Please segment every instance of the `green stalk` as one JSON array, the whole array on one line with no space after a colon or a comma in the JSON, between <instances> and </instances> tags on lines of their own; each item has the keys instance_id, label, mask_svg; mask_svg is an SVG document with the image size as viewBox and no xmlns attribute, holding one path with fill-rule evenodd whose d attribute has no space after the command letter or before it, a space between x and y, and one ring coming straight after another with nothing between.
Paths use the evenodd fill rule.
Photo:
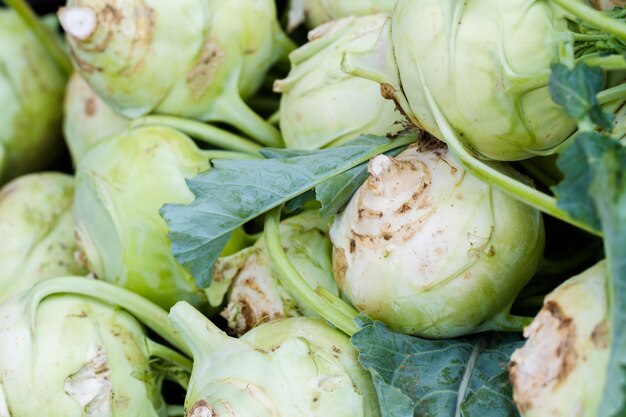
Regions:
<instances>
[{"instance_id":1,"label":"green stalk","mask_svg":"<svg viewBox=\"0 0 626 417\"><path fill-rule=\"evenodd\" d=\"M278 126L280 121L280 109L277 109L267 120L267 122L271 124L271 125Z\"/></svg>"},{"instance_id":2,"label":"green stalk","mask_svg":"<svg viewBox=\"0 0 626 417\"><path fill-rule=\"evenodd\" d=\"M167 415L170 417L183 417L185 414L184 408L183 406L175 405L168 405L167 408Z\"/></svg>"},{"instance_id":3,"label":"green stalk","mask_svg":"<svg viewBox=\"0 0 626 417\"><path fill-rule=\"evenodd\" d=\"M143 126L158 125L173 128L187 134L192 137L219 148L235 151L245 152L253 154L257 154L262 147L256 143L235 134L208 124L189 119L174 116L156 115L152 115L135 119L130 123L133 128Z\"/></svg>"},{"instance_id":4,"label":"green stalk","mask_svg":"<svg viewBox=\"0 0 626 417\"><path fill-rule=\"evenodd\" d=\"M168 347L148 339L148 349L150 357L154 357L162 359L183 369L189 372L191 372L193 368L193 361L187 357L173 350Z\"/></svg>"},{"instance_id":5,"label":"green stalk","mask_svg":"<svg viewBox=\"0 0 626 417\"><path fill-rule=\"evenodd\" d=\"M626 24L611 17L604 13L594 9L583 2L576 0L551 0L556 4L583 22L594 27L595 28L612 34L622 40L626 40Z\"/></svg>"},{"instance_id":6,"label":"green stalk","mask_svg":"<svg viewBox=\"0 0 626 417\"><path fill-rule=\"evenodd\" d=\"M212 150L207 151L203 151L209 160L218 159L262 159L262 155L259 153L255 154L239 152L232 151Z\"/></svg>"},{"instance_id":7,"label":"green stalk","mask_svg":"<svg viewBox=\"0 0 626 417\"><path fill-rule=\"evenodd\" d=\"M74 294L87 296L106 303L121 307L186 355L191 356L191 352L182 337L175 330L170 323L167 313L157 305L134 293L125 289L103 281L83 277L71 276L50 279L40 282L25 295L31 299L33 310L37 309L40 302L48 296L56 294ZM30 317L36 318L35 310Z\"/></svg>"},{"instance_id":8,"label":"green stalk","mask_svg":"<svg viewBox=\"0 0 626 417\"><path fill-rule=\"evenodd\" d=\"M537 181L541 184L547 188L554 186L557 182L546 174L542 170L529 160L525 160L523 161L519 161L518 163L526 172L531 178Z\"/></svg>"},{"instance_id":9,"label":"green stalk","mask_svg":"<svg viewBox=\"0 0 626 417\"><path fill-rule=\"evenodd\" d=\"M568 213L558 207L556 199L512 178L473 156L465 147L436 104L425 82L422 82L425 96L443 137L454 157L464 168L474 176L489 185L497 188L514 198L549 215L590 233L601 236L601 232L593 229L584 223L572 218Z\"/></svg>"},{"instance_id":10,"label":"green stalk","mask_svg":"<svg viewBox=\"0 0 626 417\"><path fill-rule=\"evenodd\" d=\"M31 30L35 36L48 52L55 61L61 70L68 76L73 72L73 67L66 53L60 45L57 39L54 35L47 27L43 25L41 21L26 1L22 0L4 0L5 4L15 10L17 14L21 17L24 22Z\"/></svg>"},{"instance_id":11,"label":"green stalk","mask_svg":"<svg viewBox=\"0 0 626 417\"><path fill-rule=\"evenodd\" d=\"M607 89L597 94L597 97L599 104L606 104L612 102L616 100L621 100L626 98L626 84L619 84L619 85Z\"/></svg>"},{"instance_id":12,"label":"green stalk","mask_svg":"<svg viewBox=\"0 0 626 417\"><path fill-rule=\"evenodd\" d=\"M575 41L592 42L600 41L609 39L609 36L608 36L604 34L589 34L573 33L572 36Z\"/></svg>"},{"instance_id":13,"label":"green stalk","mask_svg":"<svg viewBox=\"0 0 626 417\"><path fill-rule=\"evenodd\" d=\"M598 66L605 70L619 70L626 69L626 58L621 55L615 55L601 56L594 53L581 56L582 57L575 59L575 63L582 62L589 66Z\"/></svg>"},{"instance_id":14,"label":"green stalk","mask_svg":"<svg viewBox=\"0 0 626 417\"><path fill-rule=\"evenodd\" d=\"M338 309L332 304L315 292L303 278L287 257L280 241L279 226L281 207L277 207L266 214L265 221L265 241L269 256L272 262L273 267L279 278L281 283L286 286L293 295L304 302L320 316L348 335L351 336L356 333L359 329L355 323L356 315L352 317L347 317L344 313L349 307ZM346 303L337 297L336 303Z\"/></svg>"}]
</instances>

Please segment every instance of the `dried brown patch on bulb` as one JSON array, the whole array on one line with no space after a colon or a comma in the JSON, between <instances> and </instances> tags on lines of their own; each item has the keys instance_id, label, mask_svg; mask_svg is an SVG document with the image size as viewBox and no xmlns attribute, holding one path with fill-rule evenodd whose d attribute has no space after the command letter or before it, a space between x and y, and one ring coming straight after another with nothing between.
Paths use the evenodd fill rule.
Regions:
<instances>
[{"instance_id":1,"label":"dried brown patch on bulb","mask_svg":"<svg viewBox=\"0 0 626 417\"><path fill-rule=\"evenodd\" d=\"M219 417L219 413L213 408L204 400L200 400L195 402L191 409L187 410L185 417Z\"/></svg>"},{"instance_id":2,"label":"dried brown patch on bulb","mask_svg":"<svg viewBox=\"0 0 626 417\"><path fill-rule=\"evenodd\" d=\"M528 340L523 348L516 351L511 357L510 374L511 380L514 387L514 400L522 413L535 407L535 402L546 389L554 389L565 381L578 362L578 355L575 348L576 334L576 327L572 318L565 316L559 304L553 301L548 301L544 306L531 325L524 330L524 335Z\"/></svg>"}]
</instances>

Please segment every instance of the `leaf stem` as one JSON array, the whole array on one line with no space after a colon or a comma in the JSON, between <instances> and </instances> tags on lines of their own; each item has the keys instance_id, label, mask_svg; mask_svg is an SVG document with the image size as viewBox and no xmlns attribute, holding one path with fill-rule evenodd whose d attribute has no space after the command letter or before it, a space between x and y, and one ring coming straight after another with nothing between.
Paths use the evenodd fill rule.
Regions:
<instances>
[{"instance_id":1,"label":"leaf stem","mask_svg":"<svg viewBox=\"0 0 626 417\"><path fill-rule=\"evenodd\" d=\"M467 395L465 395L469 385L473 371L480 353L484 347L485 343L483 338L481 337L475 345L470 356L468 360L467 366L458 389L457 401L456 406L455 417L461 417L462 415L461 408L464 401Z\"/></svg>"},{"instance_id":2,"label":"leaf stem","mask_svg":"<svg viewBox=\"0 0 626 417\"><path fill-rule=\"evenodd\" d=\"M157 125L164 126L176 129L208 144L224 149L235 151L245 152L253 154L257 154L262 147L256 143L235 134L206 123L180 117L161 115L151 115L134 119L130 124L134 128L142 126Z\"/></svg>"},{"instance_id":3,"label":"leaf stem","mask_svg":"<svg viewBox=\"0 0 626 417\"><path fill-rule=\"evenodd\" d=\"M328 302L326 298L328 294L323 297L316 293L303 278L287 257L282 246L280 241L279 226L281 207L277 207L266 214L265 221L265 241L269 256L281 282L295 296L304 302L320 316L348 335L351 336L356 333L359 329L355 322L356 316L349 318L343 313L352 307L346 307L339 309L333 304L339 303L346 303L338 297L336 297L335 303Z\"/></svg>"},{"instance_id":4,"label":"leaf stem","mask_svg":"<svg viewBox=\"0 0 626 417\"><path fill-rule=\"evenodd\" d=\"M581 21L598 29L612 34L622 40L626 40L626 24L609 16L602 12L594 9L583 2L576 0L551 0L556 4L574 16Z\"/></svg>"},{"instance_id":5,"label":"leaf stem","mask_svg":"<svg viewBox=\"0 0 626 417\"><path fill-rule=\"evenodd\" d=\"M26 25L30 28L34 35L48 52L57 64L60 69L68 76L73 72L73 67L66 53L61 46L59 41L54 35L41 21L26 1L22 0L4 0L5 4L13 9L19 15Z\"/></svg>"},{"instance_id":6,"label":"leaf stem","mask_svg":"<svg viewBox=\"0 0 626 417\"><path fill-rule=\"evenodd\" d=\"M598 54L594 53L590 54L584 55L576 59L574 63L584 63L589 66L598 66L605 70L615 70L626 69L626 58L621 55L614 55L602 56Z\"/></svg>"},{"instance_id":7,"label":"leaf stem","mask_svg":"<svg viewBox=\"0 0 626 417\"><path fill-rule=\"evenodd\" d=\"M71 276L50 279L40 282L25 295L31 299L33 310L37 309L40 302L48 296L63 293L87 296L112 305L119 306L134 316L141 322L147 326L186 355L191 356L191 352L182 338L171 325L167 313L157 305L130 291L107 282L83 277ZM37 316L33 313L32 318Z\"/></svg>"},{"instance_id":8,"label":"leaf stem","mask_svg":"<svg viewBox=\"0 0 626 417\"><path fill-rule=\"evenodd\" d=\"M566 212L558 207L556 199L512 178L470 154L437 106L427 86L424 82L422 86L430 108L443 137L453 155L464 168L473 175L484 182L499 189L514 198L549 215L590 233L601 236L601 232L595 230L586 224L573 218Z\"/></svg>"},{"instance_id":9,"label":"leaf stem","mask_svg":"<svg viewBox=\"0 0 626 417\"><path fill-rule=\"evenodd\" d=\"M626 98L626 84L621 84L604 90L597 94L597 97L599 104L605 104L613 101L622 99Z\"/></svg>"},{"instance_id":10,"label":"leaf stem","mask_svg":"<svg viewBox=\"0 0 626 417\"><path fill-rule=\"evenodd\" d=\"M193 368L193 361L187 357L173 350L168 347L158 343L148 338L148 349L150 356L162 359L172 364L176 365L189 372L191 372Z\"/></svg>"}]
</instances>

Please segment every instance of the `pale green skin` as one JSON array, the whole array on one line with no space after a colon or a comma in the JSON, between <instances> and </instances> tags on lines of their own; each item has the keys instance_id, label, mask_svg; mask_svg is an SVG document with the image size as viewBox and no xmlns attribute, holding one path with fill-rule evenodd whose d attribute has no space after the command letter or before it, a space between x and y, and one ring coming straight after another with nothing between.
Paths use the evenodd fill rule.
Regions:
<instances>
[{"instance_id":1,"label":"pale green skin","mask_svg":"<svg viewBox=\"0 0 626 417\"><path fill-rule=\"evenodd\" d=\"M576 123L551 99L548 89L550 66L561 61L560 47L563 42L573 41L571 33L567 31L567 20L550 2L529 0L477 0L461 1L399 0L389 24L383 29L378 46L368 53L348 55L344 62L344 70L387 84L395 99L415 124L441 139L442 135L434 117L434 112L440 111L470 148L483 158L508 161L525 159L540 154L549 154L575 131ZM430 94L437 109L432 109L428 103Z\"/></svg>"},{"instance_id":2,"label":"pale green skin","mask_svg":"<svg viewBox=\"0 0 626 417\"><path fill-rule=\"evenodd\" d=\"M289 55L292 67L287 79L275 82L275 90L282 93L280 108L280 125L286 147L297 149L313 149L342 144L362 134L383 135L401 130L404 117L396 110L393 102L384 99L380 93L380 86L376 82L347 74L341 70L342 55L347 50L361 50L372 48L387 17L384 13L371 16L359 17L353 16L323 25L309 33L309 42Z\"/></svg>"},{"instance_id":3,"label":"pale green skin","mask_svg":"<svg viewBox=\"0 0 626 417\"><path fill-rule=\"evenodd\" d=\"M269 67L288 52L288 42L277 21L274 0L185 0L173 1L151 0L70 0L67 4L68 8L75 6L87 7L95 11L98 17L97 26L90 36L82 40L71 35L67 38L74 62L81 74L100 96L116 111L130 118L155 112L182 116L207 121L223 121L238 126L243 113L250 112L242 100L255 92L262 82ZM120 19L110 19L111 14L116 14Z\"/></svg>"},{"instance_id":4,"label":"pale green skin","mask_svg":"<svg viewBox=\"0 0 626 417\"><path fill-rule=\"evenodd\" d=\"M544 230L541 213L490 187L464 171L445 148L419 151L410 147L387 165L379 165L382 174L370 176L354 195L345 209L336 216L329 235L334 246L333 265L339 286L357 309L374 319L382 321L394 331L430 338L449 338L484 330L515 328L513 324L507 324L508 310L518 293L533 275L542 256L544 245ZM370 163L370 174L375 163L387 157L379 156Z\"/></svg>"},{"instance_id":5,"label":"pale green skin","mask_svg":"<svg viewBox=\"0 0 626 417\"><path fill-rule=\"evenodd\" d=\"M498 160L519 160L550 149L559 144L574 132L577 124L551 99L546 80L539 87L525 81L549 70L550 65L559 62L559 45L572 36L567 31L567 21L546 2L519 0L503 2L498 0L442 1L417 0L410 1L400 0L392 21L392 38L400 77L411 111L421 126L436 136L442 137L427 104L424 89L428 89L450 123L463 137L469 146L485 157Z\"/></svg>"},{"instance_id":6,"label":"pale green skin","mask_svg":"<svg viewBox=\"0 0 626 417\"><path fill-rule=\"evenodd\" d=\"M0 242L0 303L14 294L26 290L39 281L50 278L68 275L82 275L88 272L75 258L75 254L78 250L74 237L75 224L72 213L72 207L74 196L74 180L71 176L59 173L39 173L20 177L5 185L0 191L0 235L5 237Z\"/></svg>"},{"instance_id":7,"label":"pale green skin","mask_svg":"<svg viewBox=\"0 0 626 417\"><path fill-rule=\"evenodd\" d=\"M161 378L151 373L146 335L140 324L128 314L119 309L84 297L64 295L48 297L35 306L27 293L12 298L0 306L2 321L0 325L0 415L15 417L90 417L158 417L167 416L163 399L160 394ZM110 373L108 381L93 379L91 384L81 384L73 375L86 367L100 348L106 357L103 366ZM76 390L68 389L68 383L75 386L82 385L82 392L96 394L100 393L102 402L85 400L81 407L79 395L69 395ZM107 382L111 384L107 390Z\"/></svg>"},{"instance_id":8,"label":"pale green skin","mask_svg":"<svg viewBox=\"0 0 626 417\"><path fill-rule=\"evenodd\" d=\"M62 103L65 85L65 77L54 61L17 14L10 10L0 8L0 87L0 162L0 184L20 175L43 169L53 161L62 147L61 131Z\"/></svg>"},{"instance_id":9,"label":"pale green skin","mask_svg":"<svg viewBox=\"0 0 626 417\"><path fill-rule=\"evenodd\" d=\"M291 29L297 26L304 20L309 28L313 28L330 21L350 16L362 16L383 13L391 16L397 0L346 0L342 1L332 0L291 0L289 14L289 25Z\"/></svg>"},{"instance_id":10,"label":"pale green skin","mask_svg":"<svg viewBox=\"0 0 626 417\"><path fill-rule=\"evenodd\" d=\"M274 321L257 327L239 339L229 337L188 304L179 302L170 312L171 321L188 344L194 355L194 366L185 404L188 415L227 416L233 415L263 417L287 416L318 417L374 417L379 416L375 393L370 377L358 362L357 353L344 334L330 327L321 320L312 318L293 318Z\"/></svg>"},{"instance_id":11,"label":"pale green skin","mask_svg":"<svg viewBox=\"0 0 626 417\"><path fill-rule=\"evenodd\" d=\"M314 316L314 311L305 303L294 298L281 284L277 276L272 270L272 264L265 246L265 239L262 235L254 246L227 257L220 258L216 264L212 284L206 291L212 305L221 305L225 296L228 305L221 314L228 320L228 326L234 333L241 335L257 325L283 317ZM322 287L336 295L340 294L333 275L331 255L332 246L328 237L328 225L317 209L306 211L283 220L279 227L281 243L289 260L312 288Z\"/></svg>"},{"instance_id":12,"label":"pale green skin","mask_svg":"<svg viewBox=\"0 0 626 417\"><path fill-rule=\"evenodd\" d=\"M128 131L98 143L81 159L76 171L76 197L74 205L78 242L88 262L90 269L101 279L114 283L139 294L167 309L180 300L186 300L198 306L207 304L202 289L196 288L193 277L173 258L166 222L158 212L165 203L191 203L193 195L186 185L185 179L190 178L209 168L209 159L203 151L199 150L191 139L175 130L159 127L147 127Z\"/></svg>"},{"instance_id":13,"label":"pale green skin","mask_svg":"<svg viewBox=\"0 0 626 417\"><path fill-rule=\"evenodd\" d=\"M64 104L64 110L63 129L65 140L75 166L90 148L100 141L129 128L129 120L112 110L93 90L81 77L78 73L74 73L68 82Z\"/></svg>"},{"instance_id":14,"label":"pale green skin","mask_svg":"<svg viewBox=\"0 0 626 417\"><path fill-rule=\"evenodd\" d=\"M525 329L524 334L528 339L524 347L517 350L511 357L510 373L513 386L513 397L524 417L596 417L606 382L606 375L610 354L611 339L608 308L609 302L607 291L608 271L606 262L602 261L562 284L545 298L544 306L531 325Z\"/></svg>"}]
</instances>

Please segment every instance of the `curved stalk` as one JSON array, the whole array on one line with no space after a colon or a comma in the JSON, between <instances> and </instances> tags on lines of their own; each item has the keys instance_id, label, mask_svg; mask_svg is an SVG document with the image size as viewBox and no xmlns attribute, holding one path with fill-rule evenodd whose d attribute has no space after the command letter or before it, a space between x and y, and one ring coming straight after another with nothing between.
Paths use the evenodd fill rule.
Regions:
<instances>
[{"instance_id":1,"label":"curved stalk","mask_svg":"<svg viewBox=\"0 0 626 417\"><path fill-rule=\"evenodd\" d=\"M193 361L187 357L173 350L168 347L158 343L148 338L148 349L150 357L154 357L162 359L187 371L191 373L193 366Z\"/></svg>"},{"instance_id":2,"label":"curved stalk","mask_svg":"<svg viewBox=\"0 0 626 417\"><path fill-rule=\"evenodd\" d=\"M575 63L582 62L589 66L598 66L605 70L619 70L626 69L626 58L621 55L616 55L602 56L595 54L588 54L580 57L575 60Z\"/></svg>"},{"instance_id":3,"label":"curved stalk","mask_svg":"<svg viewBox=\"0 0 626 417\"><path fill-rule=\"evenodd\" d=\"M191 352L183 339L171 325L167 313L157 305L130 291L106 282L77 276L54 278L40 282L24 295L32 300L32 308L36 310L39 304L45 297L56 294L74 294L87 296L106 303L121 307L186 355L191 356ZM33 310L31 317L37 317Z\"/></svg>"},{"instance_id":4,"label":"curved stalk","mask_svg":"<svg viewBox=\"0 0 626 417\"><path fill-rule=\"evenodd\" d=\"M612 102L616 100L620 100L626 98L626 83L624 84L620 84L614 87L609 88L598 93L597 97L599 104L606 104Z\"/></svg>"},{"instance_id":5,"label":"curved stalk","mask_svg":"<svg viewBox=\"0 0 626 417\"><path fill-rule=\"evenodd\" d=\"M602 12L594 9L583 2L576 0L551 0L556 4L574 16L581 21L598 29L610 33L614 35L622 40L626 40L626 24L609 16Z\"/></svg>"},{"instance_id":6,"label":"curved stalk","mask_svg":"<svg viewBox=\"0 0 626 417\"><path fill-rule=\"evenodd\" d=\"M602 236L601 232L593 229L584 223L572 218L569 214L558 207L556 199L512 178L473 156L465 147L461 140L440 111L425 82L421 82L431 111L447 145L455 158L467 171L490 186L494 186L519 201L537 209L542 212L595 235Z\"/></svg>"},{"instance_id":7,"label":"curved stalk","mask_svg":"<svg viewBox=\"0 0 626 417\"><path fill-rule=\"evenodd\" d=\"M256 143L235 134L208 124L189 119L174 116L156 115L152 115L134 119L131 123L132 128L143 126L158 125L172 128L180 131L196 139L219 148L235 151L245 152L253 154L257 154L262 147Z\"/></svg>"},{"instance_id":8,"label":"curved stalk","mask_svg":"<svg viewBox=\"0 0 626 417\"><path fill-rule=\"evenodd\" d=\"M41 21L25 0L4 0L5 4L13 9L18 14L55 61L61 70L68 76L73 72L73 66L67 55L54 35Z\"/></svg>"},{"instance_id":9,"label":"curved stalk","mask_svg":"<svg viewBox=\"0 0 626 417\"><path fill-rule=\"evenodd\" d=\"M185 415L185 411L183 406L175 405L168 405L167 408L167 415L170 417L182 417Z\"/></svg>"},{"instance_id":10,"label":"curved stalk","mask_svg":"<svg viewBox=\"0 0 626 417\"><path fill-rule=\"evenodd\" d=\"M336 303L347 304L337 296L334 303L330 303L326 300L327 294L323 297L316 293L303 278L287 257L282 246L280 241L279 226L281 207L278 207L267 213L265 219L265 241L269 257L281 283L296 297L304 302L320 316L348 335L351 336L359 330L355 322L356 316L348 317L343 313L349 310L350 306L338 309L333 305Z\"/></svg>"},{"instance_id":11,"label":"curved stalk","mask_svg":"<svg viewBox=\"0 0 626 417\"><path fill-rule=\"evenodd\" d=\"M203 151L209 160L218 159L262 159L262 155L259 153L254 154L232 151L213 150Z\"/></svg>"}]
</instances>

